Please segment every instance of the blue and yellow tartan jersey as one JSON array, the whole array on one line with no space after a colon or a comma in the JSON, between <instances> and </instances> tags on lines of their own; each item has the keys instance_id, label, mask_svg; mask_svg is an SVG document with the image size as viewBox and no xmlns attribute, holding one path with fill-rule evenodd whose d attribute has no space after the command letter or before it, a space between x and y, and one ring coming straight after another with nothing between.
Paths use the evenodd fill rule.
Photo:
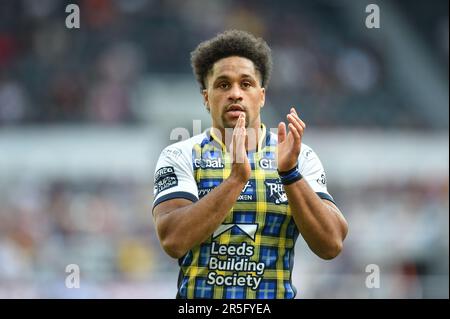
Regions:
<instances>
[{"instance_id":1,"label":"blue and yellow tartan jersey","mask_svg":"<svg viewBox=\"0 0 450 319\"><path fill-rule=\"evenodd\" d=\"M294 246L299 233L290 210L287 197L278 175L276 159L277 145L277 135L269 131L262 125L263 132L256 151L247 153L252 170L251 176L233 207L223 222L206 241L194 247L179 260L178 298L253 299L295 298L296 290L291 281L294 259ZM222 141L215 136L212 130L208 130L187 140L176 143L165 148L160 155L155 172L154 207L164 201L176 198L184 198L194 202L200 200L229 176L231 169L230 155L226 152ZM333 199L327 191L325 173L319 158L309 146L302 144L299 159L299 171L319 197L332 201Z\"/></svg>"}]
</instances>

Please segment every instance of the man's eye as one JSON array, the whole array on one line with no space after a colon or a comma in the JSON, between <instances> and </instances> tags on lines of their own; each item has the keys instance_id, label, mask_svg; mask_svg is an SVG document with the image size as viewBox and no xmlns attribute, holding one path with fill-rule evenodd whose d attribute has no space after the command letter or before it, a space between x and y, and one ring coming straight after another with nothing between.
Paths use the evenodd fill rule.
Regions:
<instances>
[{"instance_id":1,"label":"man's eye","mask_svg":"<svg viewBox=\"0 0 450 319\"><path fill-rule=\"evenodd\" d=\"M247 88L251 86L251 83L249 82L243 82L242 85L244 88Z\"/></svg>"},{"instance_id":2,"label":"man's eye","mask_svg":"<svg viewBox=\"0 0 450 319\"><path fill-rule=\"evenodd\" d=\"M228 88L228 83L224 82L221 83L217 86L222 89L224 89Z\"/></svg>"}]
</instances>

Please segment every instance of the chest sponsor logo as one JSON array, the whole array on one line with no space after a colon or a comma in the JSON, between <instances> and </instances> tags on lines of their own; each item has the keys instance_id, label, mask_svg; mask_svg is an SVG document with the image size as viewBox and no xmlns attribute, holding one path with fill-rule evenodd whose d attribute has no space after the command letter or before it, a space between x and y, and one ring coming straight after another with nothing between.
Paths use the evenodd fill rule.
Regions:
<instances>
[{"instance_id":1,"label":"chest sponsor logo","mask_svg":"<svg viewBox=\"0 0 450 319\"><path fill-rule=\"evenodd\" d=\"M206 188L200 189L198 190L198 194L199 198L201 198L205 196L211 191L215 188L211 187L210 188Z\"/></svg>"},{"instance_id":2,"label":"chest sponsor logo","mask_svg":"<svg viewBox=\"0 0 450 319\"><path fill-rule=\"evenodd\" d=\"M253 201L255 197L254 189L253 185L251 181L248 181L241 192L237 200L240 201ZM205 196L214 189L217 185L213 187L202 187L198 184L198 194L199 198L201 198Z\"/></svg>"},{"instance_id":3,"label":"chest sponsor logo","mask_svg":"<svg viewBox=\"0 0 450 319\"><path fill-rule=\"evenodd\" d=\"M232 224L234 223L230 224L223 224L219 226L213 234L213 239L214 239L219 236L225 232L234 228L235 227L245 234L251 239L254 241L256 233L258 226L258 224L252 223L238 223Z\"/></svg>"},{"instance_id":4,"label":"chest sponsor logo","mask_svg":"<svg viewBox=\"0 0 450 319\"><path fill-rule=\"evenodd\" d=\"M197 183L199 199L205 196L221 183L221 181L219 180L212 180L204 179Z\"/></svg>"},{"instance_id":5,"label":"chest sponsor logo","mask_svg":"<svg viewBox=\"0 0 450 319\"><path fill-rule=\"evenodd\" d=\"M247 181L247 182L238 198L238 201L253 201L254 199L254 188L252 183L250 182L252 181Z\"/></svg>"},{"instance_id":6,"label":"chest sponsor logo","mask_svg":"<svg viewBox=\"0 0 450 319\"><path fill-rule=\"evenodd\" d=\"M238 245L228 244L220 244L213 241L210 250L210 255L208 263L208 268L209 272L207 276L207 283L211 285L224 286L234 286L249 287L254 290L257 289L263 277L265 270L265 263L254 261L250 259L255 255L255 247L245 242ZM233 274L229 275L222 275L225 271Z\"/></svg>"},{"instance_id":7,"label":"chest sponsor logo","mask_svg":"<svg viewBox=\"0 0 450 319\"><path fill-rule=\"evenodd\" d=\"M201 168L202 169L220 169L224 168L224 164L223 163L222 158L210 158L212 159L204 158L194 158L193 163L195 169Z\"/></svg>"},{"instance_id":8,"label":"chest sponsor logo","mask_svg":"<svg viewBox=\"0 0 450 319\"><path fill-rule=\"evenodd\" d=\"M169 166L167 167L163 167L158 170L155 174L155 191L156 195L165 190L169 189L178 185L178 180L173 167Z\"/></svg>"},{"instance_id":9,"label":"chest sponsor logo","mask_svg":"<svg viewBox=\"0 0 450 319\"><path fill-rule=\"evenodd\" d=\"M281 204L287 204L288 200L287 201L287 196L281 183L278 179L274 179L272 180L267 180L264 182L266 186L266 197L268 201L271 201L278 205Z\"/></svg>"},{"instance_id":10,"label":"chest sponsor logo","mask_svg":"<svg viewBox=\"0 0 450 319\"><path fill-rule=\"evenodd\" d=\"M263 158L259 160L259 166L264 169L273 170L277 169L277 163L275 159Z\"/></svg>"}]
</instances>

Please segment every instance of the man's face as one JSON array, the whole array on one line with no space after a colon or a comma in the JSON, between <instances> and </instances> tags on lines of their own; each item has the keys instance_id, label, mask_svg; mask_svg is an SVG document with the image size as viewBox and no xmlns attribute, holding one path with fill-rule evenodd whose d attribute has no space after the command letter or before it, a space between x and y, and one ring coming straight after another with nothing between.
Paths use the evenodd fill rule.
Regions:
<instances>
[{"instance_id":1,"label":"man's face","mask_svg":"<svg viewBox=\"0 0 450 319\"><path fill-rule=\"evenodd\" d=\"M260 108L264 105L265 99L265 90L261 86L261 80L260 76L251 60L242 57L232 56L216 61L206 79L206 88L203 92L205 102L210 111L213 123L213 127L221 129L228 128L234 128L241 112L245 112L246 116L246 127L252 127L257 129L260 124Z\"/></svg>"}]
</instances>

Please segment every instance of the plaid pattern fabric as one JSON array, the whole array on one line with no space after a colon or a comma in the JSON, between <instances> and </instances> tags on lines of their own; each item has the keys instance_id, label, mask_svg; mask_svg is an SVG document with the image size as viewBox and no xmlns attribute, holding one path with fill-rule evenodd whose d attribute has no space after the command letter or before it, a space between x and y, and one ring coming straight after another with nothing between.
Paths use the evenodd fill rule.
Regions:
<instances>
[{"instance_id":1,"label":"plaid pattern fabric","mask_svg":"<svg viewBox=\"0 0 450 319\"><path fill-rule=\"evenodd\" d=\"M191 249L180 261L180 273L178 287L178 296L182 298L214 298L218 299L251 298L271 299L276 298L294 298L296 292L291 282L295 242L298 236L298 232L292 217L282 185L277 173L275 159L277 142L275 135L266 131L264 125L258 151L247 154L252 168L251 177L237 201L219 229L205 242ZM223 143L210 132L201 143L193 146L192 158L194 177L197 183L200 200L229 176L231 169L229 154L225 153Z\"/></svg>"}]
</instances>

